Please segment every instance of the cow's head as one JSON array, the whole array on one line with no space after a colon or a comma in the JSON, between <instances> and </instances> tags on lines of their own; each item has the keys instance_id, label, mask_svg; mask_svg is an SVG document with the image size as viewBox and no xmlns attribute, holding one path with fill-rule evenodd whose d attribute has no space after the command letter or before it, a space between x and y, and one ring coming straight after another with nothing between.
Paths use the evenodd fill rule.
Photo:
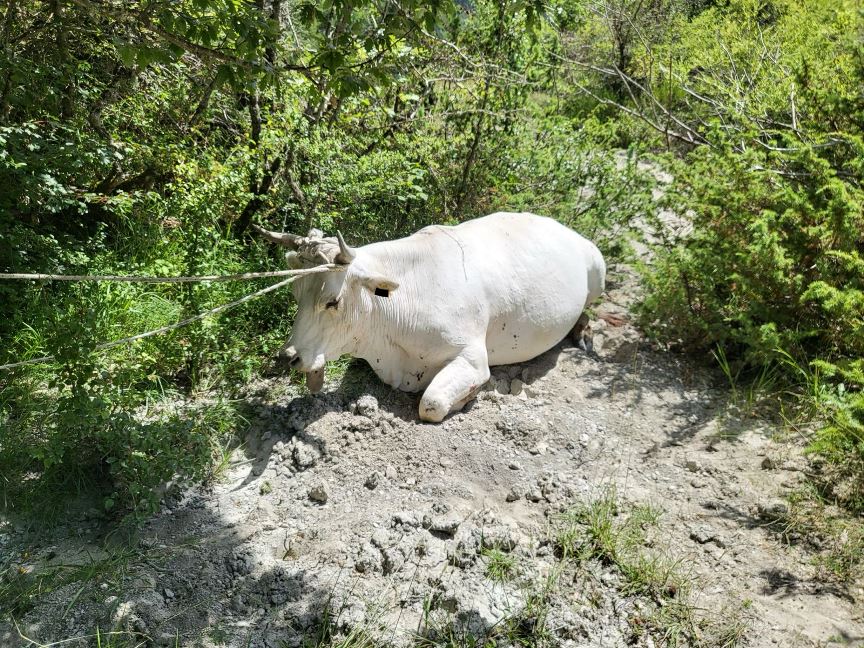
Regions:
<instances>
[{"instance_id":1,"label":"cow's head","mask_svg":"<svg viewBox=\"0 0 864 648\"><path fill-rule=\"evenodd\" d=\"M397 282L383 275L372 259L360 249L350 248L338 232L336 238L323 236L322 232L314 229L305 237L287 233L270 232L256 226L256 231L269 240L288 248L286 258L291 269L309 268L327 264L335 265L332 271L303 276L293 282L293 291L298 307L290 338L279 352L279 358L293 368L306 373L308 389L316 394L323 386L325 361L337 358L355 347L358 336L369 335L364 317L371 309L372 295L387 296L399 287Z\"/></svg>"}]
</instances>

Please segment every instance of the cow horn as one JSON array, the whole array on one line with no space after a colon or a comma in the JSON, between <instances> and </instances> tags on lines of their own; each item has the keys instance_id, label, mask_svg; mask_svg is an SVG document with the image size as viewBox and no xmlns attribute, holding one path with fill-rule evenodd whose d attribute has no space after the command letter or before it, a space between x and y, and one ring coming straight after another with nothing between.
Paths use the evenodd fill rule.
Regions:
<instances>
[{"instance_id":1,"label":"cow horn","mask_svg":"<svg viewBox=\"0 0 864 648\"><path fill-rule=\"evenodd\" d=\"M356 251L347 244L339 231L337 231L337 238L339 245L340 251L335 258L335 263L342 265L349 265L356 257Z\"/></svg>"},{"instance_id":2,"label":"cow horn","mask_svg":"<svg viewBox=\"0 0 864 648\"><path fill-rule=\"evenodd\" d=\"M271 242L289 248L293 250L297 250L298 246L305 239L297 235L289 233L280 233L267 230L253 223L252 228L260 235Z\"/></svg>"}]
</instances>

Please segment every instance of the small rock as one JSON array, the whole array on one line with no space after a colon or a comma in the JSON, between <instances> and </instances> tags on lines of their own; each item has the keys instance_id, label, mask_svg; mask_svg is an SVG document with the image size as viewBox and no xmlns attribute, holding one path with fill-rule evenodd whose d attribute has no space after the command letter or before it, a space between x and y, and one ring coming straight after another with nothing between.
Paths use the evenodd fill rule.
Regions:
<instances>
[{"instance_id":1,"label":"small rock","mask_svg":"<svg viewBox=\"0 0 864 648\"><path fill-rule=\"evenodd\" d=\"M700 489L706 487L707 485L708 484L704 481L699 479L693 479L690 481L690 485L694 488Z\"/></svg>"},{"instance_id":2,"label":"small rock","mask_svg":"<svg viewBox=\"0 0 864 648\"><path fill-rule=\"evenodd\" d=\"M384 529L378 529L373 534L370 540L372 545L380 549L384 549L388 547L392 544L392 537L390 533Z\"/></svg>"},{"instance_id":3,"label":"small rock","mask_svg":"<svg viewBox=\"0 0 864 648\"><path fill-rule=\"evenodd\" d=\"M699 471L700 467L698 463L692 460L688 460L685 464L685 468L690 472L694 473Z\"/></svg>"},{"instance_id":4,"label":"small rock","mask_svg":"<svg viewBox=\"0 0 864 648\"><path fill-rule=\"evenodd\" d=\"M381 556L379 551L367 543L361 549L354 561L354 567L357 572L370 574L381 571Z\"/></svg>"},{"instance_id":5,"label":"small rock","mask_svg":"<svg viewBox=\"0 0 864 648\"><path fill-rule=\"evenodd\" d=\"M174 592L170 589L165 587L164 592L165 598L169 599L173 599L175 596Z\"/></svg>"},{"instance_id":6,"label":"small rock","mask_svg":"<svg viewBox=\"0 0 864 648\"><path fill-rule=\"evenodd\" d=\"M378 485L380 481L380 473L376 471L370 474L364 482L364 486L370 490L374 490Z\"/></svg>"},{"instance_id":7,"label":"small rock","mask_svg":"<svg viewBox=\"0 0 864 648\"><path fill-rule=\"evenodd\" d=\"M453 462L450 458L446 457L440 457L439 460L439 464L440 466L445 468L453 466Z\"/></svg>"},{"instance_id":8,"label":"small rock","mask_svg":"<svg viewBox=\"0 0 864 648\"><path fill-rule=\"evenodd\" d=\"M764 470L772 470L776 469L777 465L775 461L769 457L766 456L761 463L761 468Z\"/></svg>"},{"instance_id":9,"label":"small rock","mask_svg":"<svg viewBox=\"0 0 864 648\"><path fill-rule=\"evenodd\" d=\"M517 396L522 393L524 383L520 379L514 378L510 383L510 393Z\"/></svg>"},{"instance_id":10,"label":"small rock","mask_svg":"<svg viewBox=\"0 0 864 648\"><path fill-rule=\"evenodd\" d=\"M543 442L539 442L528 451L533 455L545 455L548 449L547 444Z\"/></svg>"},{"instance_id":11,"label":"small rock","mask_svg":"<svg viewBox=\"0 0 864 648\"><path fill-rule=\"evenodd\" d=\"M518 500L522 498L525 494L525 490L523 486L516 484L510 490L504 499L508 502L513 502Z\"/></svg>"},{"instance_id":12,"label":"small rock","mask_svg":"<svg viewBox=\"0 0 864 648\"><path fill-rule=\"evenodd\" d=\"M763 503L757 504L757 514L763 519L770 521L777 521L785 519L789 513L789 508L787 503L782 500L773 500Z\"/></svg>"},{"instance_id":13,"label":"small rock","mask_svg":"<svg viewBox=\"0 0 864 648\"><path fill-rule=\"evenodd\" d=\"M705 544L711 541L715 536L707 529L705 527L696 529L690 531L689 538L700 544Z\"/></svg>"},{"instance_id":14,"label":"small rock","mask_svg":"<svg viewBox=\"0 0 864 648\"><path fill-rule=\"evenodd\" d=\"M379 405L377 400L373 395L365 394L359 398L356 404L356 413L363 416L374 419L379 410Z\"/></svg>"},{"instance_id":15,"label":"small rock","mask_svg":"<svg viewBox=\"0 0 864 648\"><path fill-rule=\"evenodd\" d=\"M525 497L530 501L536 503L542 501L543 497L541 489L537 487L533 487L526 493Z\"/></svg>"},{"instance_id":16,"label":"small rock","mask_svg":"<svg viewBox=\"0 0 864 648\"><path fill-rule=\"evenodd\" d=\"M355 440L360 441L365 434L375 429L376 425L374 421L368 417L360 415L357 415L352 418L348 426L349 429L354 432Z\"/></svg>"},{"instance_id":17,"label":"small rock","mask_svg":"<svg viewBox=\"0 0 864 648\"><path fill-rule=\"evenodd\" d=\"M318 503L323 504L327 502L329 497L324 485L322 484L318 484L309 489L308 496L311 501Z\"/></svg>"},{"instance_id":18,"label":"small rock","mask_svg":"<svg viewBox=\"0 0 864 648\"><path fill-rule=\"evenodd\" d=\"M454 537L460 525L460 520L455 518L444 518L442 519L437 519L433 520L429 528L431 532L450 537Z\"/></svg>"},{"instance_id":19,"label":"small rock","mask_svg":"<svg viewBox=\"0 0 864 648\"><path fill-rule=\"evenodd\" d=\"M513 461L508 464L508 468L515 471L520 471L522 470L522 466L517 462Z\"/></svg>"},{"instance_id":20,"label":"small rock","mask_svg":"<svg viewBox=\"0 0 864 648\"><path fill-rule=\"evenodd\" d=\"M507 395L510 390L510 381L505 378L501 378L496 381L496 391L503 395Z\"/></svg>"},{"instance_id":21,"label":"small rock","mask_svg":"<svg viewBox=\"0 0 864 648\"><path fill-rule=\"evenodd\" d=\"M299 470L305 470L315 465L320 457L321 454L318 448L297 438L293 452L293 457L294 463Z\"/></svg>"},{"instance_id":22,"label":"small rock","mask_svg":"<svg viewBox=\"0 0 864 648\"><path fill-rule=\"evenodd\" d=\"M449 512L451 509L450 505L446 502L442 501L436 501L432 506L432 510L436 513L443 515Z\"/></svg>"},{"instance_id":23,"label":"small rock","mask_svg":"<svg viewBox=\"0 0 864 648\"><path fill-rule=\"evenodd\" d=\"M404 562L404 556L395 548L389 548L381 551L382 559L382 573L386 576L398 571L401 566Z\"/></svg>"},{"instance_id":24,"label":"small rock","mask_svg":"<svg viewBox=\"0 0 864 648\"><path fill-rule=\"evenodd\" d=\"M398 472L393 466L388 464L384 470L384 476L388 479L393 480L398 477Z\"/></svg>"},{"instance_id":25,"label":"small rock","mask_svg":"<svg viewBox=\"0 0 864 648\"><path fill-rule=\"evenodd\" d=\"M412 511L400 511L393 515L392 520L392 525L395 527L402 527L404 529L421 527L422 521L422 517L418 516L416 512Z\"/></svg>"}]
</instances>

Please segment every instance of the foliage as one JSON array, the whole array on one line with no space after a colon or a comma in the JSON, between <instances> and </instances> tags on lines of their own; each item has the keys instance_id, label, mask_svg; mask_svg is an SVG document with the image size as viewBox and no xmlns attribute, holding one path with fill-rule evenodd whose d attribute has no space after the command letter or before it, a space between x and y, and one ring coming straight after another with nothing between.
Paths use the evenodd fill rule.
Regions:
<instances>
[{"instance_id":1,"label":"foliage","mask_svg":"<svg viewBox=\"0 0 864 648\"><path fill-rule=\"evenodd\" d=\"M7 3L0 14L0 271L163 275L232 273L280 268L279 254L246 236L252 221L303 233L311 227L340 230L354 243L401 236L434 222L456 222L497 209L527 209L551 215L598 239L606 252L618 255L633 212L649 205L650 189L636 165L636 147L625 158L609 150L617 140L614 123L570 120L556 100L557 75L547 73L562 33L542 4L528 0L470 6L441 2L354 0L314 3L185 0L169 3L71 1ZM171 332L107 350L95 349L99 344L161 327L236 299L264 284L80 284L1 282L0 297L11 315L0 321L1 363L53 355L56 360L0 373L0 487L6 507L63 507L55 492L97 488L105 508L119 514L151 511L163 482L205 478L242 421L231 400L288 334L292 307L283 291Z\"/></svg>"},{"instance_id":2,"label":"foliage","mask_svg":"<svg viewBox=\"0 0 864 648\"><path fill-rule=\"evenodd\" d=\"M853 0L654 0L455 2L352 0L321 2L186 0L170 3L12 0L0 13L0 269L5 272L216 274L279 268L278 254L246 236L253 221L286 230L339 229L356 244L404 235L430 223L459 221L499 209L528 210L553 216L594 239L613 262L627 253L629 240L651 222L657 235L640 318L651 335L687 349L721 349L731 376L762 375L805 383L796 367L820 376L830 394L819 411L830 422L811 448L828 465L856 472L862 460L860 393L864 384L864 166L861 17ZM64 482L100 484L113 511L148 511L160 481L203 477L240 419L229 402L288 334L292 309L286 294L273 294L176 331L105 351L98 344L156 328L238 298L263 284L83 285L1 282L0 297L11 315L0 320L1 363L51 355L57 360L0 373L0 471L8 505L21 507ZM689 235L673 237L655 215L656 195L689 225ZM168 404L185 398L191 404L181 412Z\"/></svg>"},{"instance_id":3,"label":"foliage","mask_svg":"<svg viewBox=\"0 0 864 648\"><path fill-rule=\"evenodd\" d=\"M829 421L810 448L833 466L848 471L849 481L861 478L862 447L860 395L864 382L864 148L862 87L864 70L860 7L849 0L752 2L737 0L675 16L675 24L661 37L645 40L627 75L616 75L629 89L629 100L620 109L640 116L674 151L658 159L674 179L665 189L665 205L687 218L689 233L679 237L657 222L661 243L644 275L648 292L641 308L641 322L654 336L688 350L721 349L739 375L774 376L775 369L806 394L815 371L835 396L818 411Z\"/></svg>"}]
</instances>

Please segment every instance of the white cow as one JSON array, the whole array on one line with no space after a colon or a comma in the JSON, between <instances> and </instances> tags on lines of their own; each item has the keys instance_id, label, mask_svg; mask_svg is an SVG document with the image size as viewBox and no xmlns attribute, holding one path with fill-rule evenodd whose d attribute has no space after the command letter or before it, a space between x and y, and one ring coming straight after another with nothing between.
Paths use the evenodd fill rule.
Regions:
<instances>
[{"instance_id":1,"label":"white cow","mask_svg":"<svg viewBox=\"0 0 864 648\"><path fill-rule=\"evenodd\" d=\"M291 249L287 256L292 268L310 267L324 263L340 264L340 270L301 277L293 285L298 307L291 337L279 354L295 368L306 373L308 387L314 394L323 387L324 362L347 354L365 359L384 383L409 392L424 390L418 414L425 421L440 422L449 412L459 410L490 377L490 366L528 361L558 344L571 330L578 336L587 321L582 311L604 291L605 262L596 245L554 220L527 213L499 213L453 226L429 226L406 238L351 248L341 238L325 238L315 229L307 237L257 230L267 238Z\"/></svg>"}]
</instances>

